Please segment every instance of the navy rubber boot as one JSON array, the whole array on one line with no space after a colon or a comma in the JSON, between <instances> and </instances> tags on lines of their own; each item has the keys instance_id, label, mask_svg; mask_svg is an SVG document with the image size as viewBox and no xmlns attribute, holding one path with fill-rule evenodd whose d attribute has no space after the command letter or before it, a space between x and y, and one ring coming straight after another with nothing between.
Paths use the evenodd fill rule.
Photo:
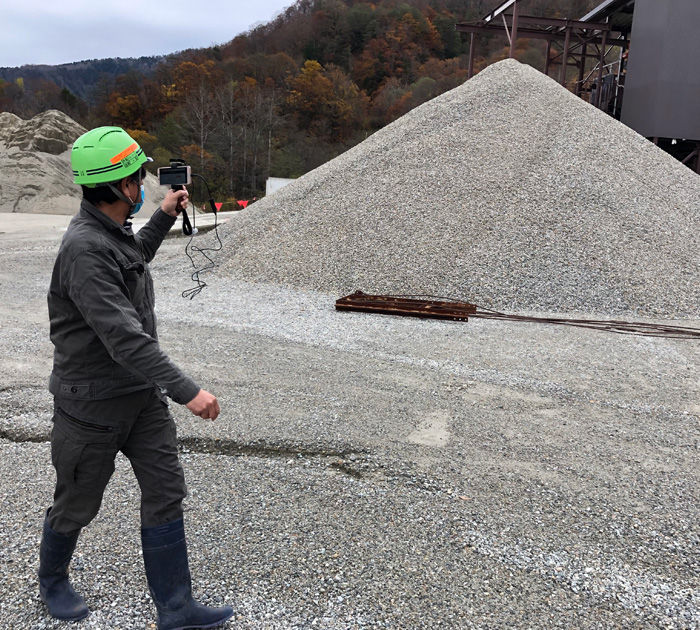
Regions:
<instances>
[{"instance_id":1,"label":"navy rubber boot","mask_svg":"<svg viewBox=\"0 0 700 630\"><path fill-rule=\"evenodd\" d=\"M40 549L39 585L41 599L47 606L50 614L56 619L77 621L84 618L89 614L89 610L81 596L74 591L68 579L68 567L77 542L80 530L68 535L62 535L52 529L49 525L47 516L44 522L43 534Z\"/></svg>"},{"instance_id":2,"label":"navy rubber boot","mask_svg":"<svg viewBox=\"0 0 700 630\"><path fill-rule=\"evenodd\" d=\"M161 526L141 529L143 555L149 589L158 613L158 630L182 630L211 628L224 624L233 614L232 608L227 606L216 608L208 607L200 604L193 599L191 591L191 579L188 564L183 518Z\"/></svg>"}]
</instances>

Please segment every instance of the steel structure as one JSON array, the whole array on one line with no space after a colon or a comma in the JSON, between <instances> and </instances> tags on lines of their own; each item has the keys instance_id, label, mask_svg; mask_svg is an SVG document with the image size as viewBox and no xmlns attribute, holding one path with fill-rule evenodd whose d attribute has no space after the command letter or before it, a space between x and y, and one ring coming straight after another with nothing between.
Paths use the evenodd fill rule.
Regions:
<instances>
[{"instance_id":1,"label":"steel structure","mask_svg":"<svg viewBox=\"0 0 700 630\"><path fill-rule=\"evenodd\" d=\"M461 22L456 25L457 32L470 33L469 77L473 76L477 34L505 33L510 45L510 56L514 58L517 38L541 39L546 42L544 73L548 75L558 66L558 81L575 93L657 143L700 173L700 75L694 67L700 54L700 39L696 34L700 19L700 0L605 0L594 9L577 20L534 17L520 14L524 0L505 0L477 22ZM634 54L629 53L632 34L635 40Z\"/></svg>"},{"instance_id":2,"label":"steel structure","mask_svg":"<svg viewBox=\"0 0 700 630\"><path fill-rule=\"evenodd\" d=\"M571 79L568 69L573 66L579 71L572 90L580 97L587 93L595 105L601 107L609 105L605 98L605 93L602 89L593 90L592 85L602 85L607 56L612 48L618 48L621 55L630 46L626 30L614 29L608 21L595 21L587 17L578 20L535 17L520 14L520 6L523 0L506 0L476 23L461 22L456 25L457 32L470 33L469 76L474 76L475 35L479 33L502 33L504 28L510 45L510 56L513 58L518 37L529 39L543 39L546 43L544 72L548 75L555 66L559 66L558 81L565 86ZM594 64L586 63L593 58ZM617 3L621 0L610 0Z\"/></svg>"}]
</instances>

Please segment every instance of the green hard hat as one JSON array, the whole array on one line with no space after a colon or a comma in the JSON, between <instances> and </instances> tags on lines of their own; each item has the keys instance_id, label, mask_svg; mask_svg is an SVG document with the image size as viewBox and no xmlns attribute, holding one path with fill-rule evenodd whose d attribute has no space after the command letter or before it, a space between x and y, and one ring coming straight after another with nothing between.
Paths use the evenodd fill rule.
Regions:
<instances>
[{"instance_id":1,"label":"green hard hat","mask_svg":"<svg viewBox=\"0 0 700 630\"><path fill-rule=\"evenodd\" d=\"M93 129L80 136L74 143L71 154L71 163L75 183L91 187L112 182L118 181L137 171L143 164L150 160L135 140L120 127L106 126Z\"/></svg>"}]
</instances>

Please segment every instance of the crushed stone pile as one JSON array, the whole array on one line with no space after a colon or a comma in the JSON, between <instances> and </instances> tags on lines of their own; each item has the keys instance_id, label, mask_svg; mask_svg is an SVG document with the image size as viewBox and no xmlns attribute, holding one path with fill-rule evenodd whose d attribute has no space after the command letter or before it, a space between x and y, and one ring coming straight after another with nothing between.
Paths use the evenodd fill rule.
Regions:
<instances>
[{"instance_id":1,"label":"crushed stone pile","mask_svg":"<svg viewBox=\"0 0 700 630\"><path fill-rule=\"evenodd\" d=\"M4 178L0 186L0 212L20 212L66 214L69 207L71 214L75 212L81 196L79 189L72 182L70 163L70 148L74 140L87 130L60 111L48 110L27 121L7 112L0 113L0 168Z\"/></svg>"},{"instance_id":2,"label":"crushed stone pile","mask_svg":"<svg viewBox=\"0 0 700 630\"><path fill-rule=\"evenodd\" d=\"M0 212L73 215L78 209L82 195L80 187L73 183L70 155L73 141L87 130L64 113L56 110L47 110L26 121L9 112L0 112L0 171L3 176L0 185ZM142 211L143 215L152 214L163 195L155 177L149 175L146 184L146 202Z\"/></svg>"},{"instance_id":3,"label":"crushed stone pile","mask_svg":"<svg viewBox=\"0 0 700 630\"><path fill-rule=\"evenodd\" d=\"M700 177L635 132L580 99L537 70L511 59L492 65L461 86L418 107L347 152L252 206L223 228L222 272L245 279L344 294L360 289L369 293L418 294L458 297L495 309L697 318L700 311L699 253L700 249Z\"/></svg>"}]
</instances>

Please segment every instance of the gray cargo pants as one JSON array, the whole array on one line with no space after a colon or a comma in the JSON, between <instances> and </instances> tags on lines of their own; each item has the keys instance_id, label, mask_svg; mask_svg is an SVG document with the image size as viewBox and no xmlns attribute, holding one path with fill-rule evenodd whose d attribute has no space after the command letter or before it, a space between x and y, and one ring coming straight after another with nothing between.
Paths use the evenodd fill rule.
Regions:
<instances>
[{"instance_id":1,"label":"gray cargo pants","mask_svg":"<svg viewBox=\"0 0 700 630\"><path fill-rule=\"evenodd\" d=\"M113 472L116 454L121 451L130 461L141 490L141 527L159 526L182 517L182 500L187 495L183 471L178 458L175 424L166 403L154 389L148 389L104 400L78 400L56 397L54 401L53 427L51 437L51 454L57 477L53 505L49 512L49 526L59 533L66 534L86 526L97 515L105 488Z\"/></svg>"}]
</instances>

